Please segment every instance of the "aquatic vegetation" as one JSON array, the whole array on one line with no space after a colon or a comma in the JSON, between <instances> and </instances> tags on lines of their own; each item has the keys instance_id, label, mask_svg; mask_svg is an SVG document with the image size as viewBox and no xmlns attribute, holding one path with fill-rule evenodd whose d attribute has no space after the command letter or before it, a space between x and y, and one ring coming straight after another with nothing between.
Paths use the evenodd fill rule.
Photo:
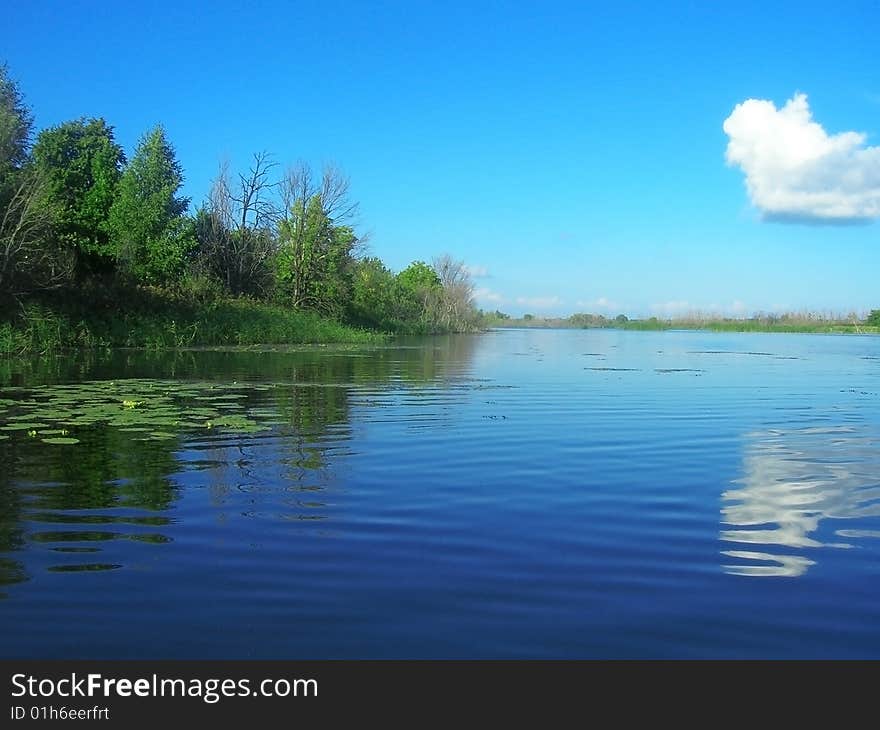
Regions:
<instances>
[{"instance_id":1,"label":"aquatic vegetation","mask_svg":"<svg viewBox=\"0 0 880 730\"><path fill-rule=\"evenodd\" d=\"M0 439L7 440L20 434L28 438L37 438L48 445L70 445L80 443L82 434L92 427L109 427L143 440L171 440L185 433L213 431L225 433L253 434L271 428L264 422L278 413L255 405L251 409L250 402L256 390L264 391L275 386L263 383L257 388L246 383L188 382L144 379L112 380L37 386L26 390L2 389L4 409L0 413Z\"/></svg>"}]
</instances>

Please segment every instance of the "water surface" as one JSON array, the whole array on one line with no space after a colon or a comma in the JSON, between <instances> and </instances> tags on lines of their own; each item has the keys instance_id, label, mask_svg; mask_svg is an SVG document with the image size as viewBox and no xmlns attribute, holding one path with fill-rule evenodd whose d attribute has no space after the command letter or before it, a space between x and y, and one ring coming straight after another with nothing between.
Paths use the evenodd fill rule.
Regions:
<instances>
[{"instance_id":1,"label":"water surface","mask_svg":"<svg viewBox=\"0 0 880 730\"><path fill-rule=\"evenodd\" d=\"M415 340L373 349L322 348L236 352L117 353L65 359L0 362L0 650L5 657L354 658L880 657L880 338L851 336L666 332L504 330L479 335Z\"/></svg>"}]
</instances>

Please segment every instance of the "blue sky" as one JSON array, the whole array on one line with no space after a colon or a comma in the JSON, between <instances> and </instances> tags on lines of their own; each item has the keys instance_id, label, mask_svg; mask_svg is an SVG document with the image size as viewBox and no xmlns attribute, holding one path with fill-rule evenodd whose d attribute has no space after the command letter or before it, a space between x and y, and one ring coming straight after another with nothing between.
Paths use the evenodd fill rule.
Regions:
<instances>
[{"instance_id":1,"label":"blue sky","mask_svg":"<svg viewBox=\"0 0 880 730\"><path fill-rule=\"evenodd\" d=\"M880 227L874 220L880 182L880 78L876 39L880 10L877 2L825 3L570 3L263 2L254 10L240 2L111 3L27 1L4 7L6 31L0 51L34 111L38 129L82 116L105 116L129 153L142 133L163 122L187 174L185 191L196 203L204 197L223 157L243 168L254 151L270 150L279 163L335 161L350 175L371 251L395 269L448 252L472 265L482 307L515 313L566 314L577 311L646 315L710 309L743 314L764 310L850 311L880 308ZM841 139L804 168L801 152L826 143L798 133L809 126L793 98L805 93L811 120L830 136L851 130L867 136ZM744 105L736 115L737 160L727 165L725 122L749 98L773 103Z\"/></svg>"}]
</instances>

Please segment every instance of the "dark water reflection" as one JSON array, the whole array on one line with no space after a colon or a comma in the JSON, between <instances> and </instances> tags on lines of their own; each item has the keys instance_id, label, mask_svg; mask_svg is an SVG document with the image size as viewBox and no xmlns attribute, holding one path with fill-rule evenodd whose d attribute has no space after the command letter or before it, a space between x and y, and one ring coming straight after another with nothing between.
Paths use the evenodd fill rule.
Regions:
<instances>
[{"instance_id":1,"label":"dark water reflection","mask_svg":"<svg viewBox=\"0 0 880 730\"><path fill-rule=\"evenodd\" d=\"M880 340L873 338L516 330L414 341L370 349L335 347L246 351L118 352L0 363L0 637L5 656L84 657L786 657L801 656L880 657L880 366Z\"/></svg>"}]
</instances>

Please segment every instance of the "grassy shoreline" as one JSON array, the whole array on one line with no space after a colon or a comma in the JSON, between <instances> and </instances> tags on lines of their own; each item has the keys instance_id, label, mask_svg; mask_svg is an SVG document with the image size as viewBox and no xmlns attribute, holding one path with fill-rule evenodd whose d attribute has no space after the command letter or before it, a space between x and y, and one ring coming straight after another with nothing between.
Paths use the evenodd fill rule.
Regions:
<instances>
[{"instance_id":1,"label":"grassy shoreline","mask_svg":"<svg viewBox=\"0 0 880 730\"><path fill-rule=\"evenodd\" d=\"M565 319L554 319L508 320L493 323L492 327L505 328L558 329L617 329L639 331L698 330L718 332L789 333L818 334L849 334L872 335L880 334L880 327L856 322L825 320L810 320L727 319L695 321L696 320L661 320L653 318L646 320L630 320L623 322L609 320L605 323L587 325L573 324Z\"/></svg>"},{"instance_id":2,"label":"grassy shoreline","mask_svg":"<svg viewBox=\"0 0 880 730\"><path fill-rule=\"evenodd\" d=\"M293 310L280 306L244 298L225 298L207 301L188 301L181 296L162 292L139 291L123 305L110 293L95 292L29 301L12 310L13 315L0 320L0 355L43 354L81 348L124 348L167 349L204 346L235 346L289 344L327 344L334 343L381 344L389 338L384 333L354 328L311 312Z\"/></svg>"}]
</instances>

